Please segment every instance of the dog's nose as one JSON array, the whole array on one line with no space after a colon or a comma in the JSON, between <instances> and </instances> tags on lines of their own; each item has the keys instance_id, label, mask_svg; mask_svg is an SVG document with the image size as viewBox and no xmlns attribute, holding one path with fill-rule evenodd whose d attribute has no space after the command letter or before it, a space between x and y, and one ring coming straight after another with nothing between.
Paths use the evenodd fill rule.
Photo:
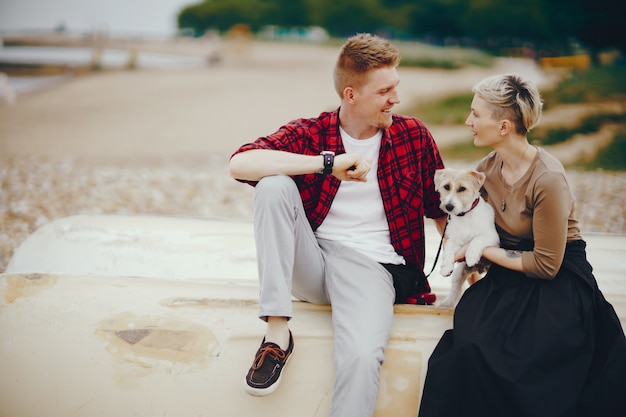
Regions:
<instances>
[{"instance_id":1,"label":"dog's nose","mask_svg":"<svg viewBox=\"0 0 626 417\"><path fill-rule=\"evenodd\" d=\"M452 204L446 204L445 209L446 207L446 210L450 212L454 209L454 205Z\"/></svg>"}]
</instances>

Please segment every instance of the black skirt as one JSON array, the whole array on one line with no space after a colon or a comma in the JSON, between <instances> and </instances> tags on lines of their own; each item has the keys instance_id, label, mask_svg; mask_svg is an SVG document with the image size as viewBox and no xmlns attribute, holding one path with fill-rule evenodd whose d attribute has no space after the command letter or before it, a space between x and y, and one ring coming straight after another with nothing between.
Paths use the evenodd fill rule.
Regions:
<instances>
[{"instance_id":1,"label":"black skirt","mask_svg":"<svg viewBox=\"0 0 626 417\"><path fill-rule=\"evenodd\" d=\"M430 357L420 408L419 417L491 416L496 417L555 417L559 416L592 417L626 417L626 339L618 317L599 289L586 257L584 241L568 242L562 268L553 280L535 279L493 264L486 276L466 291L455 310L453 329L446 331Z\"/></svg>"}]
</instances>

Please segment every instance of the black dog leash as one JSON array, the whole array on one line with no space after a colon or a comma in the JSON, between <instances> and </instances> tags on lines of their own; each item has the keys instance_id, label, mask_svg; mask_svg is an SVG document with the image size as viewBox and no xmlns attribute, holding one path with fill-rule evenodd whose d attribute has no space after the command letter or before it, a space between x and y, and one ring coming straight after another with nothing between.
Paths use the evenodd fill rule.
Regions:
<instances>
[{"instance_id":1,"label":"black dog leash","mask_svg":"<svg viewBox=\"0 0 626 417\"><path fill-rule=\"evenodd\" d=\"M437 253L432 267L430 271L426 276L427 279L433 272L438 261L442 248L446 230L448 225L448 221L446 221L439 245Z\"/></svg>"}]
</instances>

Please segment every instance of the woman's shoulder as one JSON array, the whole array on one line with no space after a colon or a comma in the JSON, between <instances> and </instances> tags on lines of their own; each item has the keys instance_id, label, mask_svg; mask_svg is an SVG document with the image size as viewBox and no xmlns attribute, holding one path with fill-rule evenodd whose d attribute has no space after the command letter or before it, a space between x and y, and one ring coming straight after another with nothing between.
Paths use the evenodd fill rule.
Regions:
<instances>
[{"instance_id":1,"label":"woman's shoulder","mask_svg":"<svg viewBox=\"0 0 626 417\"><path fill-rule=\"evenodd\" d=\"M561 162L555 157L542 148L538 148L538 154L534 169L531 177L530 182L534 183L541 188L555 190L553 189L569 188L566 172Z\"/></svg>"},{"instance_id":2,"label":"woman's shoulder","mask_svg":"<svg viewBox=\"0 0 626 417\"><path fill-rule=\"evenodd\" d=\"M497 155L496 151L491 151L488 155L481 159L477 165L476 170L480 172L487 172L493 169L498 166L499 162L497 160Z\"/></svg>"},{"instance_id":3,"label":"woman's shoulder","mask_svg":"<svg viewBox=\"0 0 626 417\"><path fill-rule=\"evenodd\" d=\"M538 152L537 159L538 163L545 171L554 172L565 173L565 170L561 162L555 157L543 148L537 146Z\"/></svg>"}]
</instances>

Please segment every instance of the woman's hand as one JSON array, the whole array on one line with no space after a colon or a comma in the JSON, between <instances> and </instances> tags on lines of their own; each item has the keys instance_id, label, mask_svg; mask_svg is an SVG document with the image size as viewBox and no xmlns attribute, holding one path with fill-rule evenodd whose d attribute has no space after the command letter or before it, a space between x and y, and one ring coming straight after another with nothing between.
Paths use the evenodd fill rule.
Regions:
<instances>
[{"instance_id":1,"label":"woman's hand","mask_svg":"<svg viewBox=\"0 0 626 417\"><path fill-rule=\"evenodd\" d=\"M488 261L502 266L506 268L518 271L523 272L522 257L522 251L506 250L502 248L493 246L490 246L483 249L482 258ZM458 250L455 255L455 262L465 261L466 252L469 245L465 245Z\"/></svg>"},{"instance_id":2,"label":"woman's hand","mask_svg":"<svg viewBox=\"0 0 626 417\"><path fill-rule=\"evenodd\" d=\"M467 245L462 246L456 253L454 258L455 262L460 262L465 261L465 257L469 244L465 244Z\"/></svg>"}]
</instances>

